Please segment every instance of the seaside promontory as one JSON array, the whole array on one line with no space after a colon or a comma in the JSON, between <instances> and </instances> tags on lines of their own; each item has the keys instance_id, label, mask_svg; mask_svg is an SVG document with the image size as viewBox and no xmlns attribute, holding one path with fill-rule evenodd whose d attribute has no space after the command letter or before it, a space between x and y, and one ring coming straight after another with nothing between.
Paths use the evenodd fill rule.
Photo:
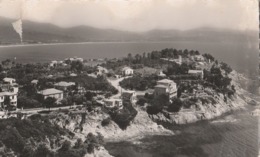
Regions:
<instances>
[{"instance_id":1,"label":"seaside promontory","mask_svg":"<svg viewBox=\"0 0 260 157\"><path fill-rule=\"evenodd\" d=\"M198 51L192 50L162 49L164 50L134 55L130 53L125 58L104 59L85 59L77 57L67 58L63 60L46 63L21 64L11 59L2 61L0 68L1 88L0 95L5 99L1 102L0 139L0 155L5 156L38 157L52 156L63 157L89 157L93 156L106 157L111 156L104 146L106 142L125 141L133 142L149 135L158 135L175 136L175 130L168 129L163 125L181 125L197 122L201 120L210 120L235 110L243 110L245 106L253 101L258 104L249 92L243 89L240 84L250 80L238 73L227 64L219 61L209 54L202 54Z\"/></svg>"}]
</instances>

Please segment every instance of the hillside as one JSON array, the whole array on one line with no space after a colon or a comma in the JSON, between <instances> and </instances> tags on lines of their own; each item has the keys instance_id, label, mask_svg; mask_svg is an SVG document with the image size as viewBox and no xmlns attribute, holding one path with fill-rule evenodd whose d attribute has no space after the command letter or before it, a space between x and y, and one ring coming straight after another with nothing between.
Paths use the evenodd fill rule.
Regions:
<instances>
[{"instance_id":1,"label":"hillside","mask_svg":"<svg viewBox=\"0 0 260 157\"><path fill-rule=\"evenodd\" d=\"M206 42L219 41L223 42L226 41L231 41L235 42L242 41L250 41L256 39L257 33L252 31L242 32L232 30L228 30L209 28L200 28L186 31L172 30L153 30L146 32L130 32L117 30L107 29L103 29L95 28L87 26L80 26L69 28L62 28L51 24L45 23L38 23L30 21L24 20L23 23L23 35L25 43L52 43L75 42L111 42L116 41L120 42L135 41L195 41L208 41ZM14 32L11 23L16 20L3 18L0 17L0 44L14 44L19 43L19 39L18 35Z\"/></svg>"}]
</instances>

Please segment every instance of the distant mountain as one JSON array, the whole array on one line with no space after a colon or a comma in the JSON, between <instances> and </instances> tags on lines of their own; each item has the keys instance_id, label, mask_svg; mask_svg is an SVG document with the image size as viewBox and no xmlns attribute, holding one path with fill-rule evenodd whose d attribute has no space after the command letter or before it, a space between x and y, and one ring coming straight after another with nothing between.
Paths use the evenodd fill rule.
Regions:
<instances>
[{"instance_id":1,"label":"distant mountain","mask_svg":"<svg viewBox=\"0 0 260 157\"><path fill-rule=\"evenodd\" d=\"M242 32L230 30L225 30L210 28L200 28L186 31L172 30L154 30L146 32L130 32L117 30L107 29L100 29L87 26L80 26L69 28L64 28L54 25L46 23L40 23L24 20L23 23L23 37L25 43L52 43L75 42L111 42L116 41L120 42L135 41L202 41L206 42L221 41L221 42L228 41L248 41L254 40L257 33L252 31ZM20 42L19 37L13 29L11 23L15 21L15 20L0 17L0 44L15 44Z\"/></svg>"}]
</instances>

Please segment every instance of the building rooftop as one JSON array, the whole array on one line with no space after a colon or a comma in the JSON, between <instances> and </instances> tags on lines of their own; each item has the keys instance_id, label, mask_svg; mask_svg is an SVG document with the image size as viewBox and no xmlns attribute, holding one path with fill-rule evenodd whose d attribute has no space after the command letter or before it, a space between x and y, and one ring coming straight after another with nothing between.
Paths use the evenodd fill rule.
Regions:
<instances>
[{"instance_id":1,"label":"building rooftop","mask_svg":"<svg viewBox=\"0 0 260 157\"><path fill-rule=\"evenodd\" d=\"M203 70L189 70L188 73L199 73L203 72Z\"/></svg>"},{"instance_id":2,"label":"building rooftop","mask_svg":"<svg viewBox=\"0 0 260 157\"><path fill-rule=\"evenodd\" d=\"M172 80L167 79L163 79L156 82L159 83L174 83L174 81Z\"/></svg>"},{"instance_id":3,"label":"building rooftop","mask_svg":"<svg viewBox=\"0 0 260 157\"><path fill-rule=\"evenodd\" d=\"M122 97L126 98L130 98L134 95L135 91L125 91L122 93Z\"/></svg>"},{"instance_id":4,"label":"building rooftop","mask_svg":"<svg viewBox=\"0 0 260 157\"><path fill-rule=\"evenodd\" d=\"M63 93L63 91L55 89L56 88L48 88L50 89L46 89L38 92L39 94L46 95L50 95L54 94Z\"/></svg>"},{"instance_id":5,"label":"building rooftop","mask_svg":"<svg viewBox=\"0 0 260 157\"><path fill-rule=\"evenodd\" d=\"M71 73L70 76L77 76L77 74L73 73Z\"/></svg>"},{"instance_id":6,"label":"building rooftop","mask_svg":"<svg viewBox=\"0 0 260 157\"><path fill-rule=\"evenodd\" d=\"M15 81L15 79L11 78L7 78L7 77L2 80L5 82Z\"/></svg>"},{"instance_id":7,"label":"building rooftop","mask_svg":"<svg viewBox=\"0 0 260 157\"><path fill-rule=\"evenodd\" d=\"M67 87L75 85L75 82L68 82L63 81L56 83L53 85L58 86Z\"/></svg>"},{"instance_id":8,"label":"building rooftop","mask_svg":"<svg viewBox=\"0 0 260 157\"><path fill-rule=\"evenodd\" d=\"M125 67L121 70L123 71L128 70L130 70L128 69L133 70L132 68L128 67Z\"/></svg>"},{"instance_id":9,"label":"building rooftop","mask_svg":"<svg viewBox=\"0 0 260 157\"><path fill-rule=\"evenodd\" d=\"M32 80L31 83L37 84L38 82L38 80Z\"/></svg>"},{"instance_id":10,"label":"building rooftop","mask_svg":"<svg viewBox=\"0 0 260 157\"><path fill-rule=\"evenodd\" d=\"M106 99L103 101L107 102L118 101L122 101L122 99L114 98L109 98L111 99Z\"/></svg>"},{"instance_id":11,"label":"building rooftop","mask_svg":"<svg viewBox=\"0 0 260 157\"><path fill-rule=\"evenodd\" d=\"M6 96L17 95L17 93L13 92L0 92L0 96Z\"/></svg>"},{"instance_id":12,"label":"building rooftop","mask_svg":"<svg viewBox=\"0 0 260 157\"><path fill-rule=\"evenodd\" d=\"M156 85L155 88L169 88L167 86L163 85Z\"/></svg>"}]
</instances>

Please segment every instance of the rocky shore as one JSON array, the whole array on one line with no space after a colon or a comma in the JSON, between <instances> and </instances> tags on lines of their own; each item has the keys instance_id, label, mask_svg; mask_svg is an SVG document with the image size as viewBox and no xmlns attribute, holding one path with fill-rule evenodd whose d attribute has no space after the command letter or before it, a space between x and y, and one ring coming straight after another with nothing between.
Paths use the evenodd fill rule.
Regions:
<instances>
[{"instance_id":1,"label":"rocky shore","mask_svg":"<svg viewBox=\"0 0 260 157\"><path fill-rule=\"evenodd\" d=\"M230 99L225 102L222 94L215 96L216 104L203 104L199 101L196 105L199 110L184 110L177 113L169 113L165 112L154 115L148 115L145 108L137 106L134 106L138 113L135 118L125 130L122 130L115 122L111 120L107 125L103 126L102 123L103 120L109 117L109 115L101 111L101 112L72 111L68 113L55 113L52 122L75 133L75 137L84 139L89 133L97 134L99 133L103 135L106 142L129 141L135 141L144 137L148 135L174 135L174 132L163 127L163 126L156 124L159 122L165 122L172 125L179 124L184 124L193 123L202 120L210 120L218 117L226 113L236 110L243 110L248 103L254 99L251 96L247 91L242 89L238 81L247 81L245 77L234 72L232 72L231 76L233 80L232 84L234 84L236 88L236 94ZM105 148L101 147L99 150L95 150L95 154L87 154L87 157L97 156L100 157L110 156Z\"/></svg>"},{"instance_id":2,"label":"rocky shore","mask_svg":"<svg viewBox=\"0 0 260 157\"><path fill-rule=\"evenodd\" d=\"M193 123L202 120L210 120L220 116L225 113L235 110L243 109L244 107L247 103L241 98L237 96L234 100L226 102L222 101L224 100L218 100L220 101L216 104L211 104L203 105L200 103L196 104L202 109L199 111L192 111L194 110L186 111L181 111L177 113L167 114L169 113L161 113L157 115L152 115L150 116L154 121L159 122L167 122L171 124L184 124Z\"/></svg>"}]
</instances>

